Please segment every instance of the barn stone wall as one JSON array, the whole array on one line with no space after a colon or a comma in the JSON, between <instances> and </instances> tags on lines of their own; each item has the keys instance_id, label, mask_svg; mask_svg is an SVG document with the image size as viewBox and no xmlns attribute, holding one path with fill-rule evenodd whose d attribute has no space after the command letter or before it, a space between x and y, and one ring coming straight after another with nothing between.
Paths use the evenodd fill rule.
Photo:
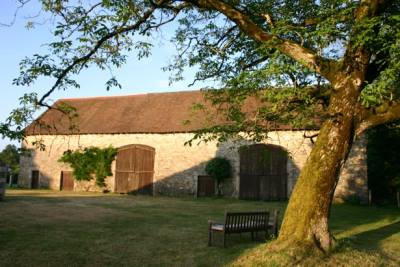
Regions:
<instances>
[{"instance_id":1,"label":"barn stone wall","mask_svg":"<svg viewBox=\"0 0 400 267\"><path fill-rule=\"evenodd\" d=\"M353 145L348 158L343 167L340 174L340 179L337 187L335 193L335 198L337 202L342 202L347 199L351 198L356 201L358 200L362 203L368 203L368 191L367 168L367 139L365 134L354 141Z\"/></svg>"},{"instance_id":2,"label":"barn stone wall","mask_svg":"<svg viewBox=\"0 0 400 267\"><path fill-rule=\"evenodd\" d=\"M238 143L228 142L218 145L214 142L184 147L184 143L193 136L189 133L179 133L177 134L97 134L62 136L28 136L22 146L32 150L31 156L21 158L21 168L19 181L20 185L30 187L31 170L40 170L40 186L55 189L60 189L60 172L70 170L69 166L58 162L62 153L68 149L73 150L90 146L106 147L111 145L116 148L131 144L141 144L154 147L156 152L155 157L154 194L179 195L196 195L197 189L197 175L206 175L204 170L206 162L216 156L228 158L233 166L233 173L232 178L224 182L224 195L237 197L239 193L239 172L240 166L238 148L243 145L250 145L252 142L242 142ZM280 132L271 132L268 139L264 143L282 146L289 153L289 158L287 166L288 176L288 193L292 191L296 179L312 148L311 140L303 137L304 131L282 131ZM337 187L336 195L339 200L356 193L361 199L366 199L367 191L365 140L360 141L356 141L345 169L342 173L342 177ZM75 184L75 190L97 191L102 189L95 186L93 182L80 182ZM46 149L42 151L35 149L32 143L40 140L46 145ZM113 191L114 185L114 177L108 177L106 181L108 190ZM113 173L115 173L115 161L112 166Z\"/></svg>"}]
</instances>

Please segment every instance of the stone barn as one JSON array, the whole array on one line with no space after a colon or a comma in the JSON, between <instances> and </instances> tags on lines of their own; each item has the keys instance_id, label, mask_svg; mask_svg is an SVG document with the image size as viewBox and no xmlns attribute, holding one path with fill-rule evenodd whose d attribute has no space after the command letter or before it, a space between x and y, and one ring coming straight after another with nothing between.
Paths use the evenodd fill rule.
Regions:
<instances>
[{"instance_id":1,"label":"stone barn","mask_svg":"<svg viewBox=\"0 0 400 267\"><path fill-rule=\"evenodd\" d=\"M229 159L233 168L231 178L224 181L223 192L225 196L238 197L244 199L283 200L289 197L297 177L311 150L313 145L310 139L304 137L305 130L291 130L283 126L276 126L268 135L268 139L261 143L247 141L218 143L213 141L189 146L183 144L193 137L194 131L203 127L206 119L193 113L193 104L206 102L201 91L187 91L185 92L157 93L125 96L64 99L58 100L51 109L43 113L36 121L26 128L26 138L21 146L31 150L30 156L21 157L19 185L32 188L48 188L57 190L92 191L102 191L92 182L77 182L73 178L70 166L57 161L66 150L74 150L92 146L99 147L113 146L118 149L116 159L112 164L112 176L106 178L106 189L112 192L128 193L133 192L154 195L187 195L200 196L214 194L214 182L205 174L205 165L211 159L217 156ZM366 138L359 138L354 144L348 160L341 172L341 177L335 193L336 200L355 196L364 202L367 198ZM56 108L63 106L72 107L77 116L67 116ZM317 130L307 131L308 135L316 134ZM45 146L40 149L39 143Z\"/></svg>"}]
</instances>

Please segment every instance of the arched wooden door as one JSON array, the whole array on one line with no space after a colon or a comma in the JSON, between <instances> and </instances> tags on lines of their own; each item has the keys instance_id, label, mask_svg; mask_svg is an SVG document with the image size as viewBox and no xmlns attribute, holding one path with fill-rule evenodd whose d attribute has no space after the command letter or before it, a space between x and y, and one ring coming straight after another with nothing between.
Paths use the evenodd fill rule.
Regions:
<instances>
[{"instance_id":1,"label":"arched wooden door","mask_svg":"<svg viewBox=\"0 0 400 267\"><path fill-rule=\"evenodd\" d=\"M129 145L119 148L118 151L116 161L115 188L115 192L124 193L130 193L128 192L143 194L153 194L154 159L155 157L155 149L151 147L143 145Z\"/></svg>"},{"instance_id":2,"label":"arched wooden door","mask_svg":"<svg viewBox=\"0 0 400 267\"><path fill-rule=\"evenodd\" d=\"M261 144L248 146L240 148L240 182L239 195L241 199L264 200L283 200L287 199L287 154L285 150L278 146Z\"/></svg>"}]
</instances>

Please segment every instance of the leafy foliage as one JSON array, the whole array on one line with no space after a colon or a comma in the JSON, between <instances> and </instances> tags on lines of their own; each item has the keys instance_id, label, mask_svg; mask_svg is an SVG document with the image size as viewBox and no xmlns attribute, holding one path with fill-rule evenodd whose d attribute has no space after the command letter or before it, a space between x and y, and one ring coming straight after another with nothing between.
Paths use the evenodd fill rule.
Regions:
<instances>
[{"instance_id":1,"label":"leafy foliage","mask_svg":"<svg viewBox=\"0 0 400 267\"><path fill-rule=\"evenodd\" d=\"M359 27L363 28L362 30L363 34L359 36L357 43L361 45L365 45L370 48L373 53L370 65L367 84L361 94L361 100L362 104L368 107L382 105L383 103L392 101L400 97L400 76L398 75L400 72L400 14L399 10L394 11L392 15L390 10L385 10L381 16L366 20ZM391 5L387 8L396 8Z\"/></svg>"},{"instance_id":2,"label":"leafy foliage","mask_svg":"<svg viewBox=\"0 0 400 267\"><path fill-rule=\"evenodd\" d=\"M378 203L386 201L391 201L395 199L395 192L400 189L400 160L399 156L400 146L400 122L392 123L393 124L379 126L368 131L368 147L367 151L368 155L367 159L368 161L368 177L369 187L372 191L374 201Z\"/></svg>"},{"instance_id":3,"label":"leafy foliage","mask_svg":"<svg viewBox=\"0 0 400 267\"><path fill-rule=\"evenodd\" d=\"M37 93L33 92L32 93L28 93L19 98L19 107L15 109L11 112L9 116L4 123L0 123L0 133L3 137L5 136L13 140L21 140L24 136L24 129L29 123L29 122L33 121L35 113L39 108L37 104Z\"/></svg>"},{"instance_id":4,"label":"leafy foliage","mask_svg":"<svg viewBox=\"0 0 400 267\"><path fill-rule=\"evenodd\" d=\"M63 156L58 160L61 162L70 164L73 170L73 175L77 181L91 181L95 176L96 184L99 186L105 186L105 177L112 175L111 168L111 164L115 158L118 150L110 146L110 147L102 149L95 147L88 147L83 150L71 151L69 150L64 152Z\"/></svg>"},{"instance_id":5,"label":"leafy foliage","mask_svg":"<svg viewBox=\"0 0 400 267\"><path fill-rule=\"evenodd\" d=\"M130 53L135 52L138 59L150 56L154 40L165 25L170 24L176 31L171 41L177 46L177 54L164 70L171 72L171 82L182 80L185 68L196 67L197 71L194 82L205 80L214 81L215 87L227 89L229 97L215 97L214 105L227 107L223 113L230 122L229 126L215 127L208 130L215 135L207 136L206 131L197 132L197 138L211 139L228 138L243 130L249 133L269 131L264 122L270 120L291 125L294 129L301 125L306 128L315 123L314 115L319 112L329 104L331 78L316 70L313 64L308 64L301 59L294 58L278 47L283 42L291 42L311 52L316 59L316 63L327 62L341 63L345 56L361 47L368 50L371 59L368 63L368 74L359 97L360 103L367 108L375 108L386 103L392 104L399 100L400 42L400 5L398 1L381 2L375 15L355 22L355 17L361 1L340 0L308 1L289 0L285 1L237 1L199 0L193 1L103 0L94 4L89 2L77 3L71 0L41 0L44 16L52 18L55 40L46 45L48 53L36 54L21 61L20 74L13 82L18 85L30 86L40 77L54 78L54 86L40 98L35 94L27 94L21 98L21 106L13 111L5 123L0 124L0 134L13 139L23 139L23 129L30 122L35 111L44 106L48 108L47 98L56 90L63 90L73 87L80 88L75 76L91 66L110 71L110 78L104 86L108 89L121 86L111 70L125 64ZM274 37L265 41L259 41L252 33L215 5L224 3L248 18L258 28ZM271 104L261 107L255 120L249 122L240 107L244 98L256 95ZM250 136L256 141L264 137L261 133ZM285 105L293 106L285 109Z\"/></svg>"},{"instance_id":6,"label":"leafy foliage","mask_svg":"<svg viewBox=\"0 0 400 267\"><path fill-rule=\"evenodd\" d=\"M231 170L232 168L229 160L220 157L216 157L212 159L206 164L206 165L205 169L206 173L212 177L217 183L218 193L218 195L221 195L221 190L220 186L223 181L231 176Z\"/></svg>"},{"instance_id":7,"label":"leafy foliage","mask_svg":"<svg viewBox=\"0 0 400 267\"><path fill-rule=\"evenodd\" d=\"M206 97L218 110L218 116L216 117L214 112L210 112L208 106L196 104L193 107L194 116L206 118L207 123L211 126L204 125L202 129L197 130L193 138L187 141L187 144L192 145L194 141L199 139L204 142L215 140L219 142L223 142L233 138L236 140L246 139L250 139L257 142L266 139L270 130L274 130L281 125L295 129L317 129L327 115L327 109L331 88L327 85L309 86L300 90L292 87L286 88L270 88L263 90L251 90L239 87L223 90L208 90L204 91ZM225 123L217 123L220 121L225 121ZM190 124L190 119L186 123Z\"/></svg>"}]
</instances>

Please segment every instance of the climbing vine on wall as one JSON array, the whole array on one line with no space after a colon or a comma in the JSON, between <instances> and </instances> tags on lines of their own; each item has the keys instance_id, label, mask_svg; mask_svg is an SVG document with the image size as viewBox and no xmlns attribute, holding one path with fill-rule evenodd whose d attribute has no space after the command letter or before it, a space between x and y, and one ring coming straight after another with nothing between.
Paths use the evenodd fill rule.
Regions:
<instances>
[{"instance_id":1,"label":"climbing vine on wall","mask_svg":"<svg viewBox=\"0 0 400 267\"><path fill-rule=\"evenodd\" d=\"M117 149L110 146L106 148L90 147L80 150L73 151L69 150L65 151L59 160L59 162L70 164L73 170L73 175L76 180L81 181L89 181L95 178L96 184L99 186L105 186L105 177L112 175L111 165L117 154Z\"/></svg>"}]
</instances>

